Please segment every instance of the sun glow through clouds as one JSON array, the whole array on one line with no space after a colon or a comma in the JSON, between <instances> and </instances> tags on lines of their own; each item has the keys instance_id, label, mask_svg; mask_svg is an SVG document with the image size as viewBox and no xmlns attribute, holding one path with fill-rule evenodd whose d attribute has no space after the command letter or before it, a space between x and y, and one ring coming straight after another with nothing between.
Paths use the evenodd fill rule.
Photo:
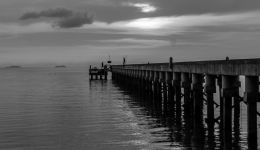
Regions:
<instances>
[{"instance_id":1,"label":"sun glow through clouds","mask_svg":"<svg viewBox=\"0 0 260 150\"><path fill-rule=\"evenodd\" d=\"M152 4L144 3L128 3L125 5L138 8L142 11L140 12L147 13L155 12L157 9L156 7L151 5Z\"/></svg>"},{"instance_id":2,"label":"sun glow through clouds","mask_svg":"<svg viewBox=\"0 0 260 150\"><path fill-rule=\"evenodd\" d=\"M159 29L167 25L172 23L171 21L173 20L168 20L165 18L142 18L140 19L134 20L126 24L127 27L129 27L143 29Z\"/></svg>"}]
</instances>

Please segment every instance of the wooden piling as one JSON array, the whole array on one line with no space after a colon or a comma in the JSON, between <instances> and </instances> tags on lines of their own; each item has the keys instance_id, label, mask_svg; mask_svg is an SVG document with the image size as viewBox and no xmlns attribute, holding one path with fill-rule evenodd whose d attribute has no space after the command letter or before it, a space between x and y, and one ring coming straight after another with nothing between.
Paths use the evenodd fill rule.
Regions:
<instances>
[{"instance_id":1,"label":"wooden piling","mask_svg":"<svg viewBox=\"0 0 260 150\"><path fill-rule=\"evenodd\" d=\"M251 150L256 150L257 148L257 102L259 98L259 84L258 86L259 80L257 76L246 76L245 79L245 100L247 103L247 115L248 123L247 121L248 127L248 149Z\"/></svg>"},{"instance_id":2,"label":"wooden piling","mask_svg":"<svg viewBox=\"0 0 260 150\"><path fill-rule=\"evenodd\" d=\"M215 123L214 104L214 95L212 94L216 93L216 83L215 76L211 75L206 75L205 78L205 85L204 92L206 93L207 107L207 118L208 132L208 136L210 137L214 137L214 127Z\"/></svg>"},{"instance_id":3,"label":"wooden piling","mask_svg":"<svg viewBox=\"0 0 260 150\"><path fill-rule=\"evenodd\" d=\"M200 119L202 120L202 116L203 106L203 76L202 74L192 74L192 87L193 101L192 99L193 103L193 115L195 119L195 120Z\"/></svg>"},{"instance_id":4,"label":"wooden piling","mask_svg":"<svg viewBox=\"0 0 260 150\"><path fill-rule=\"evenodd\" d=\"M182 91L184 91L183 95L184 99L184 109L188 110L186 111L184 111L188 113L188 117L189 116L192 114L193 104L191 100L191 85L190 74L188 73L181 73L181 83L184 90Z\"/></svg>"},{"instance_id":5,"label":"wooden piling","mask_svg":"<svg viewBox=\"0 0 260 150\"><path fill-rule=\"evenodd\" d=\"M222 78L222 82L223 90L222 88L223 96L223 134L224 150L228 150L232 149L232 97L234 97L235 90L234 90L237 86L235 81L237 81L237 76L231 76L223 75Z\"/></svg>"},{"instance_id":6,"label":"wooden piling","mask_svg":"<svg viewBox=\"0 0 260 150\"><path fill-rule=\"evenodd\" d=\"M177 72L173 72L173 81L174 95L174 99L176 112L175 116L176 114L176 118L180 118L177 120L181 120L181 99L182 95L181 94L181 73Z\"/></svg>"}]
</instances>

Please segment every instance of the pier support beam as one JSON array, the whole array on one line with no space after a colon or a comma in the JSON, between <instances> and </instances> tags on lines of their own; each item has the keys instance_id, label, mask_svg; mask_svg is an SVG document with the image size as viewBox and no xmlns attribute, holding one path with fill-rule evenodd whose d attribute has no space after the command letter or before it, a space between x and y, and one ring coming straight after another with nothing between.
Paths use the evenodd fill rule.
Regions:
<instances>
[{"instance_id":1,"label":"pier support beam","mask_svg":"<svg viewBox=\"0 0 260 150\"><path fill-rule=\"evenodd\" d=\"M164 113L168 112L167 111L167 103L168 105L167 99L168 101L167 96L167 89L166 76L166 72L162 71L160 71L159 74L159 83L161 87L160 88L160 95L162 98L162 102Z\"/></svg>"},{"instance_id":2,"label":"pier support beam","mask_svg":"<svg viewBox=\"0 0 260 150\"><path fill-rule=\"evenodd\" d=\"M191 87L190 74L188 73L182 73L181 76L182 87L184 88L184 107L185 111L189 117L191 114L193 106L192 108L192 106L193 104L191 100Z\"/></svg>"},{"instance_id":3,"label":"pier support beam","mask_svg":"<svg viewBox=\"0 0 260 150\"><path fill-rule=\"evenodd\" d=\"M156 95L157 96L158 96L160 92L158 91L160 91L159 78L159 72L155 71L154 74L154 82L153 80L154 84L154 92Z\"/></svg>"},{"instance_id":4,"label":"pier support beam","mask_svg":"<svg viewBox=\"0 0 260 150\"><path fill-rule=\"evenodd\" d=\"M234 87L233 108L233 118L234 116L233 123L233 147L237 147L239 146L238 144L240 140L240 128L241 130L240 125L240 104L241 100L239 92L239 86L235 86L237 87ZM240 77L237 77L234 83L240 83L239 78Z\"/></svg>"},{"instance_id":5,"label":"pier support beam","mask_svg":"<svg viewBox=\"0 0 260 150\"><path fill-rule=\"evenodd\" d=\"M223 97L222 86L223 88L222 83L222 76L220 75L218 76L217 77L217 82L218 86L219 98L220 112L219 126L220 130L221 131L223 130L223 125L224 127L223 122L223 111L224 113L223 105L224 101L223 103ZM222 135L222 133L222 132L219 133ZM222 142L223 140L221 139L221 140ZM224 136L221 136L222 139L222 137Z\"/></svg>"},{"instance_id":6,"label":"pier support beam","mask_svg":"<svg viewBox=\"0 0 260 150\"><path fill-rule=\"evenodd\" d=\"M224 146L224 150L228 150L232 149L232 111L232 97L234 97L234 93L236 92L236 88L240 86L239 85L237 82L237 80L238 76L233 76L224 75L222 76L222 80L223 104L223 134L224 140L223 138Z\"/></svg>"},{"instance_id":7,"label":"pier support beam","mask_svg":"<svg viewBox=\"0 0 260 150\"><path fill-rule=\"evenodd\" d=\"M193 111L194 109L193 114L195 119L200 118L202 119L203 103L203 75L201 74L192 74L192 83L193 99Z\"/></svg>"},{"instance_id":8,"label":"pier support beam","mask_svg":"<svg viewBox=\"0 0 260 150\"><path fill-rule=\"evenodd\" d=\"M165 76L166 72L160 71L159 74L159 80L161 87L161 91L164 93L161 93L165 96L166 91L167 93L166 86L166 74Z\"/></svg>"},{"instance_id":9,"label":"pier support beam","mask_svg":"<svg viewBox=\"0 0 260 150\"><path fill-rule=\"evenodd\" d=\"M162 107L161 98L161 84L159 80L159 73L158 71L154 71L154 82L153 80L154 95L155 103L158 108L159 109L163 108Z\"/></svg>"},{"instance_id":10,"label":"pier support beam","mask_svg":"<svg viewBox=\"0 0 260 150\"><path fill-rule=\"evenodd\" d=\"M172 83L173 81L174 95L175 93L174 98L176 112L175 115L177 125L179 122L181 125L181 113L182 115L181 106L181 73L177 72L173 72L173 79Z\"/></svg>"},{"instance_id":11,"label":"pier support beam","mask_svg":"<svg viewBox=\"0 0 260 150\"><path fill-rule=\"evenodd\" d=\"M251 150L256 150L257 148L257 103L259 96L259 84L258 86L259 80L257 76L246 76L245 79L245 99L247 103L247 110L248 128L248 149Z\"/></svg>"},{"instance_id":12,"label":"pier support beam","mask_svg":"<svg viewBox=\"0 0 260 150\"><path fill-rule=\"evenodd\" d=\"M209 138L214 137L214 127L215 123L214 106L214 93L216 93L216 77L213 75L206 75L205 78L205 85L204 92L206 93L207 105L207 118L208 132L208 136Z\"/></svg>"},{"instance_id":13,"label":"pier support beam","mask_svg":"<svg viewBox=\"0 0 260 150\"><path fill-rule=\"evenodd\" d=\"M157 80L155 76L156 75L155 71L151 71L150 74L150 80L152 83L152 93L153 101L155 99L156 91L156 80Z\"/></svg>"},{"instance_id":14,"label":"pier support beam","mask_svg":"<svg viewBox=\"0 0 260 150\"><path fill-rule=\"evenodd\" d=\"M146 71L144 70L141 71L141 77L140 78L141 82L140 80L141 84L141 95L145 96L146 92L146 79L145 81L146 77Z\"/></svg>"},{"instance_id":15,"label":"pier support beam","mask_svg":"<svg viewBox=\"0 0 260 150\"><path fill-rule=\"evenodd\" d=\"M174 112L175 109L174 108L175 104L174 99L174 90L172 82L173 74L172 72L166 72L166 76L167 90L168 103L169 105L168 107L171 112Z\"/></svg>"},{"instance_id":16,"label":"pier support beam","mask_svg":"<svg viewBox=\"0 0 260 150\"><path fill-rule=\"evenodd\" d=\"M194 107L188 107L188 108L192 108L193 112L192 115L189 116L189 115L185 117L192 118L191 120L193 124L193 132L192 137L193 145L197 147L198 149L202 149L203 146L200 145L204 145L204 133L203 114L203 74L192 74L192 82L191 86L192 92L192 97L191 102L193 102L189 104ZM187 109L189 110L191 109ZM185 111L186 113L186 110Z\"/></svg>"},{"instance_id":17,"label":"pier support beam","mask_svg":"<svg viewBox=\"0 0 260 150\"><path fill-rule=\"evenodd\" d=\"M108 73L105 73L104 78L104 80L107 80Z\"/></svg>"},{"instance_id":18,"label":"pier support beam","mask_svg":"<svg viewBox=\"0 0 260 150\"><path fill-rule=\"evenodd\" d=\"M149 74L147 78L148 78L148 86L147 84L148 88L148 94L151 95L153 94L153 86L152 82L154 77L153 78L153 74L151 70L149 70L148 73Z\"/></svg>"},{"instance_id":19,"label":"pier support beam","mask_svg":"<svg viewBox=\"0 0 260 150\"><path fill-rule=\"evenodd\" d=\"M145 85L145 89L144 89L146 94L149 94L150 89L148 88L150 87L149 82L149 71L145 70L145 75L144 79Z\"/></svg>"}]
</instances>

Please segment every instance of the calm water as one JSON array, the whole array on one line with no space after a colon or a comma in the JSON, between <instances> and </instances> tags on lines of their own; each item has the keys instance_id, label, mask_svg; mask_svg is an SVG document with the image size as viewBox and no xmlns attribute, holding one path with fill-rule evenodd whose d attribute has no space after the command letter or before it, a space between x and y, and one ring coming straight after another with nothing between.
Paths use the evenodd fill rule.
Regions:
<instances>
[{"instance_id":1,"label":"calm water","mask_svg":"<svg viewBox=\"0 0 260 150\"><path fill-rule=\"evenodd\" d=\"M171 114L166 115L141 97L136 94L126 90L122 87L110 80L106 81L89 81L87 73L87 69L81 68L25 68L21 69L0 69L0 150L83 150L90 149L95 150L134 149L201 149L209 147L217 149L220 149L220 145L217 126L215 140L208 140L206 130L203 122L197 134L198 137L190 132L188 121L184 119L181 123L176 122L176 118L172 117ZM234 138L236 149L246 149L247 145L246 136L246 115L244 106L241 103L242 108L239 131Z\"/></svg>"}]
</instances>

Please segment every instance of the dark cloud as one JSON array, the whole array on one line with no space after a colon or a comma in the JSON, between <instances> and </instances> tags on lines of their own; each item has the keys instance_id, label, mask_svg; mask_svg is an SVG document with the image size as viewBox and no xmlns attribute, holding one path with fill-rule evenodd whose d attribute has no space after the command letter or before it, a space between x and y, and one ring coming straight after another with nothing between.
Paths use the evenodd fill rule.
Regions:
<instances>
[{"instance_id":1,"label":"dark cloud","mask_svg":"<svg viewBox=\"0 0 260 150\"><path fill-rule=\"evenodd\" d=\"M39 12L28 12L24 14L20 17L21 20L34 19L42 17L58 18L73 16L71 15L73 15L73 11L69 10L65 8L58 8L54 9L50 9Z\"/></svg>"},{"instance_id":2,"label":"dark cloud","mask_svg":"<svg viewBox=\"0 0 260 150\"><path fill-rule=\"evenodd\" d=\"M69 10L65 8L58 8L54 9L50 9L39 12L28 12L24 14L20 17L20 20L37 19L42 17L53 18L58 18L59 20L53 25L54 27L67 28L71 28L80 27L84 25L85 24L92 24L93 22L93 16L90 15L86 12L75 12L71 10Z\"/></svg>"},{"instance_id":3,"label":"dark cloud","mask_svg":"<svg viewBox=\"0 0 260 150\"><path fill-rule=\"evenodd\" d=\"M71 28L80 27L84 25L85 24L92 24L93 22L93 16L90 16L86 13L77 13L73 15L62 19L58 21L57 26L63 28Z\"/></svg>"}]
</instances>

